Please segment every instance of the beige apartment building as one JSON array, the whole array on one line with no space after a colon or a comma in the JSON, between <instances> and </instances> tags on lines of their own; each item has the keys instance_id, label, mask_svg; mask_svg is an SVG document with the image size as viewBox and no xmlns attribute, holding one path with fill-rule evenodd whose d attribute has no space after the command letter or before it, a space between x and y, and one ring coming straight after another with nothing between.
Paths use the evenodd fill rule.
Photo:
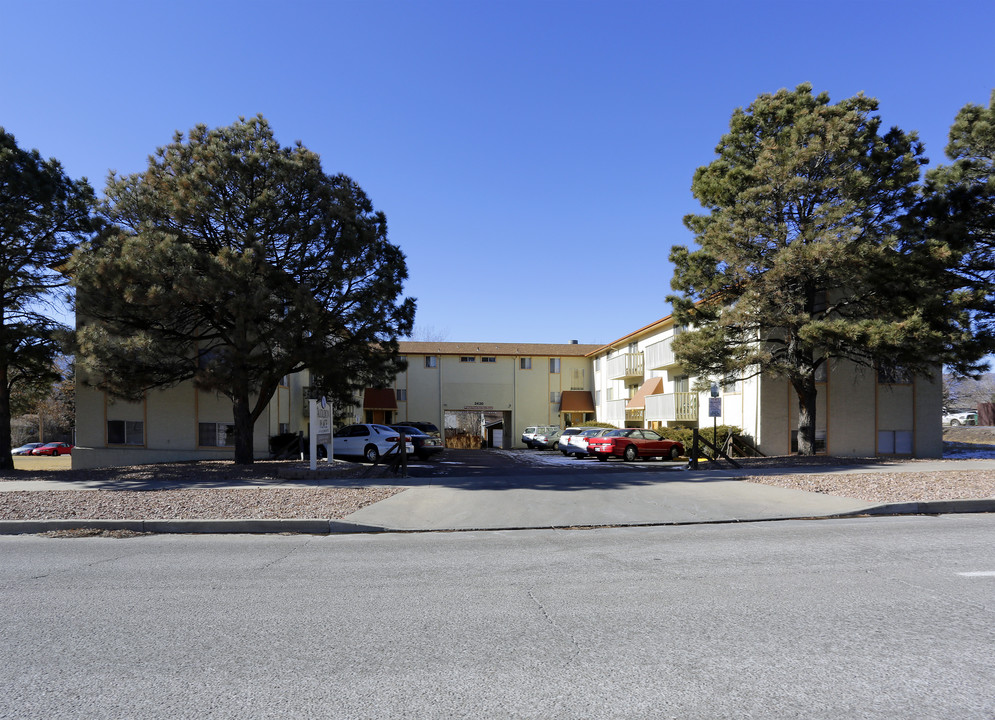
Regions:
<instances>
[{"instance_id":1,"label":"beige apartment building","mask_svg":"<svg viewBox=\"0 0 995 720\"><path fill-rule=\"evenodd\" d=\"M397 375L392 388L367 390L352 414L354 422L402 423L408 421L431 422L441 429L474 423L475 419L501 430L499 446L509 448L520 445L520 435L529 425L566 425L596 419L592 391L591 362L586 356L600 346L574 343L549 344L424 342L400 342L400 351L407 363L407 369ZM470 422L459 422L461 416Z\"/></svg>"},{"instance_id":2,"label":"beige apartment building","mask_svg":"<svg viewBox=\"0 0 995 720\"><path fill-rule=\"evenodd\" d=\"M677 426L707 428L720 423L740 427L766 455L782 455L797 451L798 399L787 380L762 376L747 378L709 378L719 399L718 416L709 415L712 391L695 392L698 378L684 374L671 351L674 337L683 330L669 316L622 337L591 353L597 418L617 426L664 428ZM890 377L847 361L829 361L819 377L816 428L817 451L842 456L902 455L920 457L942 457L942 393L938 371L934 381L921 377Z\"/></svg>"},{"instance_id":3,"label":"beige apartment building","mask_svg":"<svg viewBox=\"0 0 995 720\"><path fill-rule=\"evenodd\" d=\"M795 450L798 400L786 380L765 377L712 379L721 405L718 418L709 414L711 392L696 392L697 379L682 373L670 346L679 329L669 316L605 345L425 342L399 343L408 367L387 387L366 389L352 407L337 410L343 422L402 423L412 421L430 421L441 429L476 423L496 447L522 447L521 434L530 425L568 426L595 419L615 425L664 429L676 426L708 428L715 423L739 426L765 454L782 455ZM75 468L232 457L231 404L221 396L196 390L191 383L150 393L139 403L116 401L81 380L77 386L77 446L71 460ZM921 378L885 378L871 370L841 361L830 362L818 385L817 450L839 456L896 455L934 458L942 455L940 382ZM270 436L308 431L306 372L284 380L255 429L254 446L257 457L267 457Z\"/></svg>"}]
</instances>

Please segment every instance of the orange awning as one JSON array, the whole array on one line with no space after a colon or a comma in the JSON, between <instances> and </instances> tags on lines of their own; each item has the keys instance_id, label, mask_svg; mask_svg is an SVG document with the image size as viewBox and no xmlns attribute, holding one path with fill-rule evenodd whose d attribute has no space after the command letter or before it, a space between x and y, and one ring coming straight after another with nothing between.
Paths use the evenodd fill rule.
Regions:
<instances>
[{"instance_id":1,"label":"orange awning","mask_svg":"<svg viewBox=\"0 0 995 720\"><path fill-rule=\"evenodd\" d=\"M592 396L590 391L582 391L573 390L569 391L562 391L560 412L576 412L595 413L595 409Z\"/></svg>"},{"instance_id":2,"label":"orange awning","mask_svg":"<svg viewBox=\"0 0 995 720\"><path fill-rule=\"evenodd\" d=\"M655 377L657 378L651 378L643 383L643 384L626 405L626 409L645 409L645 396L663 393L663 378Z\"/></svg>"},{"instance_id":3,"label":"orange awning","mask_svg":"<svg viewBox=\"0 0 995 720\"><path fill-rule=\"evenodd\" d=\"M369 410L397 410L396 395L394 390L390 389L382 389L366 388L364 395L363 408Z\"/></svg>"}]
</instances>

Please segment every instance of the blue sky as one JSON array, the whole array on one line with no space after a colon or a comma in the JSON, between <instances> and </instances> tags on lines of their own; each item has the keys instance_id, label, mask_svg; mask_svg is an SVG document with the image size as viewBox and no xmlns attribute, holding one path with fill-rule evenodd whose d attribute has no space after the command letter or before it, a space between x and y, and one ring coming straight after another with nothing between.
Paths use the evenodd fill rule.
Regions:
<instances>
[{"instance_id":1,"label":"blue sky","mask_svg":"<svg viewBox=\"0 0 995 720\"><path fill-rule=\"evenodd\" d=\"M693 172L709 161L734 109L748 105L758 94L809 82L836 101L861 92L879 99L884 124L918 131L933 165L942 162L948 127L965 103L987 104L995 82L990 40L995 34L995 4L978 1L713 2L401 0L94 2L1 1L5 40L0 45L0 123L24 146L58 158L72 177L87 176L100 192L108 170L139 172L152 151L198 123L218 127L261 112L285 145L297 140L321 154L325 171L351 175L387 215L391 239L407 254L410 277L405 293L418 298L415 338L456 341L605 343L669 314L670 245L694 243L681 218L700 209L689 191Z\"/></svg>"}]
</instances>

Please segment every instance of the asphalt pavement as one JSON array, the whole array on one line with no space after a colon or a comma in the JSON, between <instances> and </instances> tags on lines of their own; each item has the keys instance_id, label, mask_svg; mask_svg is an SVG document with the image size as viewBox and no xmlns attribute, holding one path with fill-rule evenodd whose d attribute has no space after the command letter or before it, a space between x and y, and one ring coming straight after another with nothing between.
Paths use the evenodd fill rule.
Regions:
<instances>
[{"instance_id":1,"label":"asphalt pavement","mask_svg":"<svg viewBox=\"0 0 995 720\"><path fill-rule=\"evenodd\" d=\"M403 486L404 491L338 520L303 518L295 520L174 520L86 521L80 520L0 521L0 533L38 532L69 527L117 528L156 532L303 532L307 533L410 532L728 523L883 514L939 514L955 512L995 512L995 499L885 504L740 481L741 476L783 472L805 472L801 468L736 470L731 468L687 470L685 464L656 462L622 463L575 462L554 454L537 455L498 451L483 453L449 453L435 462L412 465L410 477L374 479L373 484ZM281 487L348 486L371 482L323 477L319 474L308 478L255 482L252 486ZM93 490L92 484L45 481L11 481L0 483L0 491L63 490ZM868 472L868 466L817 467L809 472ZM916 462L914 471L932 471L949 467L949 463ZM909 464L873 465L874 472L910 471ZM972 469L995 470L995 460L964 461Z\"/></svg>"}]
</instances>

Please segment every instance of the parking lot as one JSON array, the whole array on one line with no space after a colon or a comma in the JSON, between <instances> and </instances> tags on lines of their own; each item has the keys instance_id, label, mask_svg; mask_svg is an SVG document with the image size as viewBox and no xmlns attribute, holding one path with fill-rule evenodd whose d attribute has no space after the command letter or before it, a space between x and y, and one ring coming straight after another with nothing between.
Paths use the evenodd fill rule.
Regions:
<instances>
[{"instance_id":1,"label":"parking lot","mask_svg":"<svg viewBox=\"0 0 995 720\"><path fill-rule=\"evenodd\" d=\"M686 466L686 460L676 462L638 460L634 462L626 462L616 457L602 463L594 458L578 459L564 456L559 452L522 449L508 450L493 449L479 450L459 450L447 449L440 455L426 461L413 460L409 465L409 477L475 476L511 476L527 474L558 475L575 475L579 473L645 473L682 471Z\"/></svg>"}]
</instances>

